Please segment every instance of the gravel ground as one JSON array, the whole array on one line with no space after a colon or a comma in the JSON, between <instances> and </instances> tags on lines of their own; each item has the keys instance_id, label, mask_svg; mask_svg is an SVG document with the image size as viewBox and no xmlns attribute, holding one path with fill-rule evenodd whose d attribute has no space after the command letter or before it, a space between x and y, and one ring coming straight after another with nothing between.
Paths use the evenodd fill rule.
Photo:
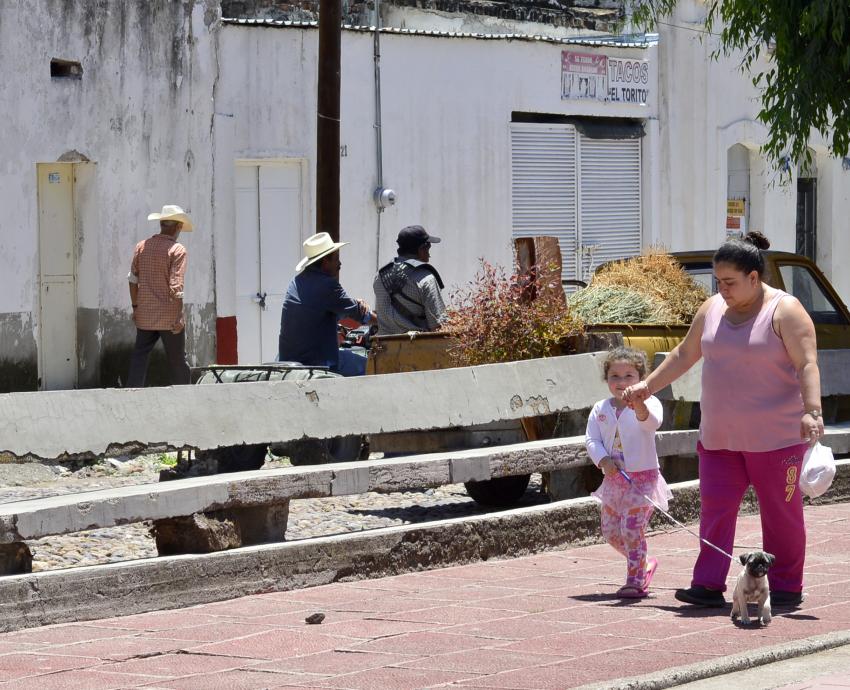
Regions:
<instances>
[{"instance_id":1,"label":"gravel ground","mask_svg":"<svg viewBox=\"0 0 850 690\"><path fill-rule=\"evenodd\" d=\"M387 494L366 494L329 498L294 500L291 505L286 539L292 540L487 513L467 496L462 483L433 489ZM141 456L127 461L109 459L72 471L59 466L51 468L53 475L33 477L20 464L22 481L14 481L15 472L5 465L0 488L0 503L158 481L159 470L174 463L174 454ZM157 556L149 522L131 525L50 537L28 542L33 558L33 571L40 571ZM531 505L545 502L539 475L534 475L525 496L518 505ZM266 463L269 468L289 465L286 461L277 460Z\"/></svg>"}]
</instances>

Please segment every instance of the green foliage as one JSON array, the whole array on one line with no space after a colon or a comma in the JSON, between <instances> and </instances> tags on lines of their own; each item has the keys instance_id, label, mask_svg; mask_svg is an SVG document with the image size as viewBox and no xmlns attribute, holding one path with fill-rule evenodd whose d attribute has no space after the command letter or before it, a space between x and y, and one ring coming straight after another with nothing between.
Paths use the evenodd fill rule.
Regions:
<instances>
[{"instance_id":1,"label":"green foliage","mask_svg":"<svg viewBox=\"0 0 850 690\"><path fill-rule=\"evenodd\" d=\"M449 310L445 329L452 332L457 343L449 350L453 361L460 366L521 360L562 354L564 341L583 332L583 323L567 308L560 285L541 285L516 275L508 276L503 269L481 260L481 266L474 280L453 294L452 302L455 306Z\"/></svg>"},{"instance_id":2,"label":"green foliage","mask_svg":"<svg viewBox=\"0 0 850 690\"><path fill-rule=\"evenodd\" d=\"M175 467L177 464L177 460L176 455L171 455L164 453L157 456L157 461L160 466L169 467Z\"/></svg>"},{"instance_id":3,"label":"green foliage","mask_svg":"<svg viewBox=\"0 0 850 690\"><path fill-rule=\"evenodd\" d=\"M847 156L850 144L850 2L846 0L709 0L705 29L720 31L720 46L714 55L742 55L741 70L751 72L762 55L770 58L767 67L752 74L753 84L762 91L759 118L769 129L769 138L763 148L768 157L782 169L785 155L796 161L808 160L809 154L807 146L811 129L817 130L831 145L832 153L840 157ZM640 26L651 29L661 18L671 15L677 0L634 0L634 21Z\"/></svg>"}]
</instances>

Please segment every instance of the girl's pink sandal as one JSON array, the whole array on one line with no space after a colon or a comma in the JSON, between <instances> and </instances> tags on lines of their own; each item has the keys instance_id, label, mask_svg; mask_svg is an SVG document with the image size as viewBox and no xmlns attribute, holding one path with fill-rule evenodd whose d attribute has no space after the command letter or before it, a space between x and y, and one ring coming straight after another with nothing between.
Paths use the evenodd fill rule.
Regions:
<instances>
[{"instance_id":1,"label":"girl's pink sandal","mask_svg":"<svg viewBox=\"0 0 850 690\"><path fill-rule=\"evenodd\" d=\"M625 585L616 592L616 596L620 598L631 599L640 599L645 597L648 595L648 591L633 585Z\"/></svg>"},{"instance_id":2,"label":"girl's pink sandal","mask_svg":"<svg viewBox=\"0 0 850 690\"><path fill-rule=\"evenodd\" d=\"M645 574L644 584L642 588L634 585L626 585L622 587L617 591L616 596L620 598L636 599L645 598L649 592L649 587L658 565L657 559L650 557L647 561L647 566Z\"/></svg>"},{"instance_id":3,"label":"girl's pink sandal","mask_svg":"<svg viewBox=\"0 0 850 690\"><path fill-rule=\"evenodd\" d=\"M647 560L647 566L645 574L645 578L643 588L644 591L648 591L653 577L657 568L658 564L657 559L652 557Z\"/></svg>"}]
</instances>

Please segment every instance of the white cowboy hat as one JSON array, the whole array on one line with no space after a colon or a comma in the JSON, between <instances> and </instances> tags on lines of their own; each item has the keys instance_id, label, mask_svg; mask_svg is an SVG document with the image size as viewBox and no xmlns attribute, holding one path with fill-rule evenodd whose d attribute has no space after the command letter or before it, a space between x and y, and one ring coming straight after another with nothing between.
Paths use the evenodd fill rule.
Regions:
<instances>
[{"instance_id":1,"label":"white cowboy hat","mask_svg":"<svg viewBox=\"0 0 850 690\"><path fill-rule=\"evenodd\" d=\"M193 225L191 220L181 207L176 205L163 205L161 213L152 213L148 215L147 220L154 220L158 221L163 220L172 220L182 223L181 231L188 232L193 230Z\"/></svg>"},{"instance_id":2,"label":"white cowboy hat","mask_svg":"<svg viewBox=\"0 0 850 690\"><path fill-rule=\"evenodd\" d=\"M347 245L347 242L334 242L328 233L322 232L310 237L303 242L305 255L299 262L296 267L296 272L299 273L309 265L336 251L343 246Z\"/></svg>"}]
</instances>

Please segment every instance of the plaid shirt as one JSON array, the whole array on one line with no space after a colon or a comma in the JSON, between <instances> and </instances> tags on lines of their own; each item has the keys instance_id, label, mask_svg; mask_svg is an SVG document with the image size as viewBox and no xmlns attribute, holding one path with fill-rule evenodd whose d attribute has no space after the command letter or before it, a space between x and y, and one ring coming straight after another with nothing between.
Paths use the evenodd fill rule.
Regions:
<instances>
[{"instance_id":1,"label":"plaid shirt","mask_svg":"<svg viewBox=\"0 0 850 690\"><path fill-rule=\"evenodd\" d=\"M183 323L182 304L187 257L187 250L172 237L164 234L157 234L136 244L128 280L138 284L137 306L134 315L137 328L144 330L172 330Z\"/></svg>"}]
</instances>

